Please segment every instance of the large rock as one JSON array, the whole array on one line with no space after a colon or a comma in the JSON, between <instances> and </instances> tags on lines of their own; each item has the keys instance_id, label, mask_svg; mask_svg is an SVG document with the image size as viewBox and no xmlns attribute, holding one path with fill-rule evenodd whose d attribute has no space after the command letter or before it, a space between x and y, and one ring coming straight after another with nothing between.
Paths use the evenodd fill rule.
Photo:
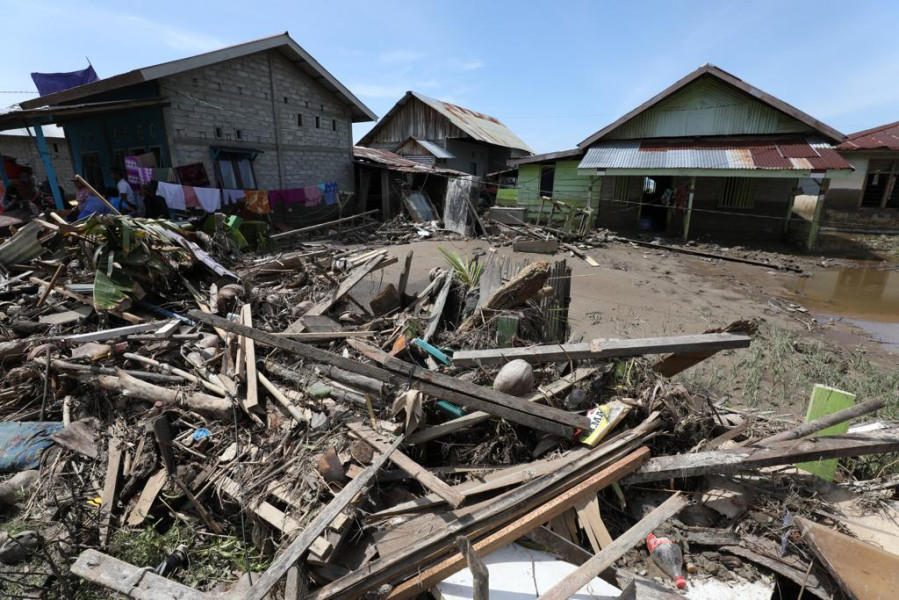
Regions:
<instances>
[{"instance_id":1,"label":"large rock","mask_svg":"<svg viewBox=\"0 0 899 600\"><path fill-rule=\"evenodd\" d=\"M39 478L39 471L35 470L25 470L14 475L0 484L0 506L10 506L15 504L22 499L27 499L30 495Z\"/></svg>"},{"instance_id":2,"label":"large rock","mask_svg":"<svg viewBox=\"0 0 899 600\"><path fill-rule=\"evenodd\" d=\"M26 530L7 538L0 547L0 563L9 565L16 564L29 558L34 551L39 547L41 540L40 536L34 531Z\"/></svg>"},{"instance_id":3,"label":"large rock","mask_svg":"<svg viewBox=\"0 0 899 600\"><path fill-rule=\"evenodd\" d=\"M530 394L534 389L535 384L533 370L532 366L527 362L521 359L516 359L503 366L497 375L493 384L493 388L498 391L515 396L524 396Z\"/></svg>"}]
</instances>

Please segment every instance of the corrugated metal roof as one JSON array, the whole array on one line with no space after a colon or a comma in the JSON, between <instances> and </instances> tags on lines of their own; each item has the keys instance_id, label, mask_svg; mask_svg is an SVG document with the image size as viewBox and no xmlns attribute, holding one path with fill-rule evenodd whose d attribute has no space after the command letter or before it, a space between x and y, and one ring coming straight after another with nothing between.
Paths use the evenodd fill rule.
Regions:
<instances>
[{"instance_id":1,"label":"corrugated metal roof","mask_svg":"<svg viewBox=\"0 0 899 600\"><path fill-rule=\"evenodd\" d=\"M455 156L434 142L425 139L413 138L415 141L429 152L436 158L445 159L453 159Z\"/></svg>"},{"instance_id":2,"label":"corrugated metal roof","mask_svg":"<svg viewBox=\"0 0 899 600\"><path fill-rule=\"evenodd\" d=\"M899 151L899 121L874 128L850 134L844 142L835 147L838 151L846 151L883 150L895 151Z\"/></svg>"},{"instance_id":3,"label":"corrugated metal roof","mask_svg":"<svg viewBox=\"0 0 899 600\"><path fill-rule=\"evenodd\" d=\"M816 141L790 141L786 143L762 140L738 141L721 141L713 140L685 141L665 142L622 141L605 143L588 149L578 168L585 169L642 169L649 170L672 169L725 170L792 170L811 171L848 170L852 168L828 143Z\"/></svg>"},{"instance_id":4,"label":"corrugated metal roof","mask_svg":"<svg viewBox=\"0 0 899 600\"><path fill-rule=\"evenodd\" d=\"M38 238L39 234L43 231L37 224L30 222L20 229L19 231L0 246L0 264L4 265L19 264L26 264L33 259L45 252L45 248L39 243Z\"/></svg>"},{"instance_id":5,"label":"corrugated metal roof","mask_svg":"<svg viewBox=\"0 0 899 600\"><path fill-rule=\"evenodd\" d=\"M533 154L533 150L522 140L496 118L453 104L425 96L416 92L409 92L414 96L440 113L473 138L488 143L505 147L523 150Z\"/></svg>"},{"instance_id":6,"label":"corrugated metal roof","mask_svg":"<svg viewBox=\"0 0 899 600\"><path fill-rule=\"evenodd\" d=\"M64 138L65 136L62 127L54 124L42 126L43 133L46 138ZM30 137L34 136L34 128L20 128L1 131L0 135L5 135L19 137Z\"/></svg>"},{"instance_id":7,"label":"corrugated metal roof","mask_svg":"<svg viewBox=\"0 0 899 600\"><path fill-rule=\"evenodd\" d=\"M354 158L358 161L367 161L397 171L419 173L432 173L453 176L460 176L468 174L457 171L423 164L400 156L389 151L359 146L353 146Z\"/></svg>"}]
</instances>

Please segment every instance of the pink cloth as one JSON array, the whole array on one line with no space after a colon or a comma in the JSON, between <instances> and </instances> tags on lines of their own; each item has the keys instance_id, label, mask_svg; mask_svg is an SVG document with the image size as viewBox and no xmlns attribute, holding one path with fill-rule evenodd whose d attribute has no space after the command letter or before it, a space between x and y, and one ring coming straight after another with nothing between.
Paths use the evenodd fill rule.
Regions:
<instances>
[{"instance_id":1,"label":"pink cloth","mask_svg":"<svg viewBox=\"0 0 899 600\"><path fill-rule=\"evenodd\" d=\"M200 208L200 204L195 190L193 186L185 185L183 186L185 205L188 209L193 208Z\"/></svg>"}]
</instances>

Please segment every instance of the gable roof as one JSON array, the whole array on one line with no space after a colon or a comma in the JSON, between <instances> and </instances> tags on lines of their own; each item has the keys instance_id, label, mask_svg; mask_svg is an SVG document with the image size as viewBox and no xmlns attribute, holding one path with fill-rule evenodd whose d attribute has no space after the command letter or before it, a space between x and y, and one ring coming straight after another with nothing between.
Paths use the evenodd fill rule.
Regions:
<instances>
[{"instance_id":1,"label":"gable roof","mask_svg":"<svg viewBox=\"0 0 899 600\"><path fill-rule=\"evenodd\" d=\"M628 121L641 114L668 97L703 76L711 76L727 84L806 125L813 130L832 141L838 142L844 139L845 135L785 102L747 83L735 76L711 64L706 64L676 82L658 94L578 144L578 148L584 148L594 143Z\"/></svg>"},{"instance_id":2,"label":"gable roof","mask_svg":"<svg viewBox=\"0 0 899 600\"><path fill-rule=\"evenodd\" d=\"M353 110L353 122L373 121L378 117L330 73L290 37L288 31L284 33L177 60L137 69L90 83L23 102L19 106L26 109L80 100L89 96L173 75L261 52L276 49L319 84L339 97Z\"/></svg>"},{"instance_id":3,"label":"gable roof","mask_svg":"<svg viewBox=\"0 0 899 600\"><path fill-rule=\"evenodd\" d=\"M848 135L845 141L835 148L840 151L855 151L878 150L899 151L899 121L877 127L861 131Z\"/></svg>"},{"instance_id":4,"label":"gable roof","mask_svg":"<svg viewBox=\"0 0 899 600\"><path fill-rule=\"evenodd\" d=\"M428 97L413 91L408 91L370 131L359 140L358 144L363 145L371 142L372 137L404 106L414 97L442 115L458 128L474 139L499 146L522 150L533 154L533 150L522 140L496 118L459 106L446 102Z\"/></svg>"}]
</instances>

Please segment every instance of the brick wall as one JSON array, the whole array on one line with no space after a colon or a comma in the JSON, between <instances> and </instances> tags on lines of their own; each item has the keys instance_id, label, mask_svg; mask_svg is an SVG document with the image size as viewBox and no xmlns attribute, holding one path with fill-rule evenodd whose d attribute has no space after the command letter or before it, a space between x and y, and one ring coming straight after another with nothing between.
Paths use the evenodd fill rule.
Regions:
<instances>
[{"instance_id":1,"label":"brick wall","mask_svg":"<svg viewBox=\"0 0 899 600\"><path fill-rule=\"evenodd\" d=\"M0 135L0 154L26 160L33 170L35 185L39 185L47 176L44 164L37 150L35 139L31 137L8 135ZM74 195L74 185L71 181L74 175L73 166L67 142L64 138L48 138L46 140L58 183L68 195Z\"/></svg>"},{"instance_id":2,"label":"brick wall","mask_svg":"<svg viewBox=\"0 0 899 600\"><path fill-rule=\"evenodd\" d=\"M210 146L261 150L253 165L258 187L264 189L288 188L336 181L342 190L353 190L351 115L350 108L275 50L236 59L165 78L161 82L161 94L171 102L164 112L173 166L203 162L211 179L216 179ZM301 125L296 115L303 115Z\"/></svg>"}]
</instances>

